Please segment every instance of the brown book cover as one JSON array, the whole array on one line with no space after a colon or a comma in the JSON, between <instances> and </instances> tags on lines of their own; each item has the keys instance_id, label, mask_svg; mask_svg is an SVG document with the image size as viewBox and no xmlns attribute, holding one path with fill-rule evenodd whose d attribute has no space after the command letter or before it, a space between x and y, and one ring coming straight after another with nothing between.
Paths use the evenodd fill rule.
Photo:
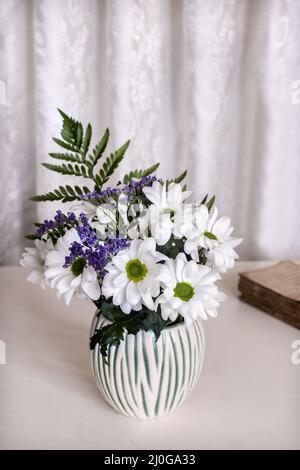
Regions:
<instances>
[{"instance_id":1,"label":"brown book cover","mask_svg":"<svg viewBox=\"0 0 300 470\"><path fill-rule=\"evenodd\" d=\"M244 301L294 326L300 329L300 265L289 261L284 261L277 264L262 269L240 273L240 278L238 287L241 293L240 298Z\"/></svg>"}]
</instances>

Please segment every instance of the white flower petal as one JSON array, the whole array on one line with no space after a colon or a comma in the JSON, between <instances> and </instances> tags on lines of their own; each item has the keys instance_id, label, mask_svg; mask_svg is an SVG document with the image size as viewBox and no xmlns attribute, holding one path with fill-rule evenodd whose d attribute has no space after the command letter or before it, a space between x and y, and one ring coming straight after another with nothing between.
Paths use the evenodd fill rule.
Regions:
<instances>
[{"instance_id":1,"label":"white flower petal","mask_svg":"<svg viewBox=\"0 0 300 470\"><path fill-rule=\"evenodd\" d=\"M120 305L126 301L125 294L125 289L121 288L116 288L114 289L113 298L113 304L116 305Z\"/></svg>"},{"instance_id":2,"label":"white flower petal","mask_svg":"<svg viewBox=\"0 0 300 470\"><path fill-rule=\"evenodd\" d=\"M198 266L194 260L190 261L184 266L182 273L182 280L193 285L197 278L199 272L198 267Z\"/></svg>"},{"instance_id":3,"label":"white flower petal","mask_svg":"<svg viewBox=\"0 0 300 470\"><path fill-rule=\"evenodd\" d=\"M68 306L69 305L75 291L74 289L71 289L65 293L64 297L65 303Z\"/></svg>"},{"instance_id":4,"label":"white flower petal","mask_svg":"<svg viewBox=\"0 0 300 470\"><path fill-rule=\"evenodd\" d=\"M87 282L86 281L82 281L81 286L83 290L87 295L89 297L93 300L98 300L100 296L101 293L99 284L96 278L95 280Z\"/></svg>"},{"instance_id":5,"label":"white flower petal","mask_svg":"<svg viewBox=\"0 0 300 470\"><path fill-rule=\"evenodd\" d=\"M126 300L129 304L134 305L136 305L140 300L141 296L139 291L135 282L130 281L127 286L126 289Z\"/></svg>"},{"instance_id":6,"label":"white flower petal","mask_svg":"<svg viewBox=\"0 0 300 470\"><path fill-rule=\"evenodd\" d=\"M117 287L125 287L127 284L129 280L128 279L128 275L123 272L121 272L121 273L114 277L111 282L112 282L113 285Z\"/></svg>"},{"instance_id":7,"label":"white flower petal","mask_svg":"<svg viewBox=\"0 0 300 470\"><path fill-rule=\"evenodd\" d=\"M182 274L183 269L187 261L186 257L184 253L179 253L176 257L175 261L176 267L176 277L178 282L182 282L183 281Z\"/></svg>"}]
</instances>

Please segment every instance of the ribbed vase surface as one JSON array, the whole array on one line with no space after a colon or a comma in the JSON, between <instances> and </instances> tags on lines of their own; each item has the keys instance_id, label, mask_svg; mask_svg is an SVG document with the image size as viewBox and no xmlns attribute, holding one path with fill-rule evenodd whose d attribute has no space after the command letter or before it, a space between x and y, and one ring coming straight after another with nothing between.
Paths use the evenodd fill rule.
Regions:
<instances>
[{"instance_id":1,"label":"ribbed vase surface","mask_svg":"<svg viewBox=\"0 0 300 470\"><path fill-rule=\"evenodd\" d=\"M91 352L91 361L93 374L98 387L102 394L109 404L119 412L128 416L145 419L166 415L178 408L185 400L197 382L203 363L205 340L201 320L196 320L188 329L183 323L165 328L156 342L153 332L140 331L135 335L124 333L124 339L118 347L113 346L109 348L107 359L103 358L98 345ZM96 312L91 328L91 337L95 330L109 323L103 316Z\"/></svg>"}]
</instances>

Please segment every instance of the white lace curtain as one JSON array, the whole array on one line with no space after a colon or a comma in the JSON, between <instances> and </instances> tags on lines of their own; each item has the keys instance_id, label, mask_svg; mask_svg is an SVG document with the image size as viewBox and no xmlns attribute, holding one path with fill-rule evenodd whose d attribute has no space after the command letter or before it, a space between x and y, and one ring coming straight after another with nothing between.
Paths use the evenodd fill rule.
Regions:
<instances>
[{"instance_id":1,"label":"white lace curtain","mask_svg":"<svg viewBox=\"0 0 300 470\"><path fill-rule=\"evenodd\" d=\"M16 263L24 244L23 235L32 231L32 223L51 214L57 207L51 203L38 206L27 200L31 195L52 189L62 182L61 176L46 170L40 164L55 147L50 138L58 133L60 125L57 106L86 123L92 121L96 138L109 125L114 147L131 137L133 142L120 172L161 161L161 176L174 176L187 167L189 171L188 181L196 199L207 192L216 194L220 212L230 215L236 228L235 234L245 239L239 251L242 258L300 258L300 9L300 0L7 0L0 0L0 116L1 128L0 151L0 264Z\"/></svg>"}]
</instances>

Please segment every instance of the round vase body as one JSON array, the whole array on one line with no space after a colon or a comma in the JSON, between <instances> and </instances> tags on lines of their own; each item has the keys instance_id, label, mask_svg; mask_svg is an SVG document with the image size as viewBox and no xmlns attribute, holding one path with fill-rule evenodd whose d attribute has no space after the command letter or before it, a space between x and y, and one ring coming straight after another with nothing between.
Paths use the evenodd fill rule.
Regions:
<instances>
[{"instance_id":1,"label":"round vase body","mask_svg":"<svg viewBox=\"0 0 300 470\"><path fill-rule=\"evenodd\" d=\"M200 318L187 327L182 323L165 328L156 342L153 331L140 331L135 335L124 333L124 339L119 346L112 346L108 348L108 354L105 359L102 355L98 344L91 352L91 364L94 377L100 391L108 403L119 412L128 416L144 419L157 417L166 415L178 408L185 400L197 382L203 363L205 341L203 328ZM98 329L110 323L104 316L96 312L91 328L91 337L97 328Z\"/></svg>"}]
</instances>

